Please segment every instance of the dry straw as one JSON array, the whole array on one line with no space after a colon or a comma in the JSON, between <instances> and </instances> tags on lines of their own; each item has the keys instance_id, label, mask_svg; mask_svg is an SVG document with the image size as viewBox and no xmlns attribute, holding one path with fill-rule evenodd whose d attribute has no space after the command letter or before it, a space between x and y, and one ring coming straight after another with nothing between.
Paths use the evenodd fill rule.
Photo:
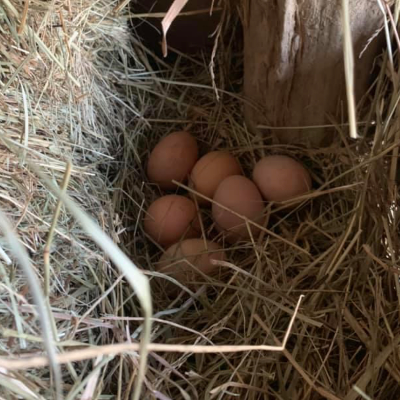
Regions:
<instances>
[{"instance_id":1,"label":"dry straw","mask_svg":"<svg viewBox=\"0 0 400 400\"><path fill-rule=\"evenodd\" d=\"M130 16L134 27L145 22L146 15L135 16L124 2L52 2L0 0L0 206L13 228L2 227L0 242L0 335L0 360L13 360L0 368L0 396L4 398L53 399L60 383L63 399L128 399L134 396L146 399L358 399L399 399L400 306L397 163L400 141L397 110L400 97L397 77L398 57L396 27L400 2L395 3L392 16L385 2L380 2L387 17L381 25L395 47L377 59L379 72L371 90L368 109L357 109L359 141L351 140L348 125L331 122L338 139L329 149L274 145L248 132L242 118L243 100L238 93L242 83L241 46L235 35L238 9L222 9L223 20L213 56L188 57L169 47L174 63L156 57L128 28ZM204 234L223 244L229 259L213 277L199 277L198 284L173 296L165 290L166 277L153 270L162 250L143 234L141 220L148 204L162 193L147 182L144 167L150 149L165 133L185 128L195 133L202 151L229 147L249 174L256 160L265 154L284 153L303 161L312 173L316 189L293 204L265 205L267 228L250 242L230 246L214 230L208 209L203 210ZM151 343L142 386L139 381L140 338ZM150 281L153 311L151 337L149 333L150 310L145 282ZM265 351L280 345L291 321L293 326L285 347L278 352ZM69 178L64 176L68 160L72 160ZM305 296L296 314L296 306L301 295Z\"/></svg>"}]
</instances>

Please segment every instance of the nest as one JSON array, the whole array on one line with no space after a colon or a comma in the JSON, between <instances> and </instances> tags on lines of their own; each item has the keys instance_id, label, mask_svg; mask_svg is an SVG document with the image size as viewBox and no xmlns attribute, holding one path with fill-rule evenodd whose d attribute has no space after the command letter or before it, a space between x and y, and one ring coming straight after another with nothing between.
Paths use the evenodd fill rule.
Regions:
<instances>
[{"instance_id":1,"label":"nest","mask_svg":"<svg viewBox=\"0 0 400 400\"><path fill-rule=\"evenodd\" d=\"M173 64L155 57L128 31L129 10L103 1L88 4L71 2L68 10L60 4L31 3L23 33L18 35L25 4L0 2L0 52L8 58L1 66L1 146L0 205L30 259L31 266L43 288L59 357L63 357L59 375L43 356L45 337L29 278L18 266L20 261L5 233L0 241L2 253L0 384L3 398L55 398L53 381L60 379L65 398L129 398L137 384L139 357L136 347L142 332L153 344L168 345L163 349L151 346L140 399L398 399L400 395L399 345L400 341L399 304L400 300L397 165L399 138L397 107L398 88L388 72L392 59L385 54L379 58L380 74L369 95L369 105L358 127L364 139L350 140L347 125L331 123L337 139L327 149L275 144L273 137L252 135L243 122L243 101L238 93L242 76L241 49L220 42L214 60L214 78L210 74L208 60L177 54ZM164 134L184 128L195 134L202 152L229 148L249 174L257 159L267 154L287 154L303 162L311 172L315 189L292 204L270 204L265 208L266 230L253 241L228 245L216 234L208 210L203 210L204 234L215 237L224 247L229 262L221 266L217 275L200 279L192 290L180 290L177 297L166 290L166 277L154 272L154 266L163 251L144 234L141 223L147 206L162 193L147 181L144 167L151 149ZM147 337L140 300L143 293L131 290L132 278L96 240L97 232L81 223L73 207L63 206L50 182L56 182L132 260L150 280L153 311L151 337ZM283 351L262 351L259 346L278 346L282 343L300 296L304 296ZM51 237L49 278L47 282L45 254ZM25 352L29 354L28 364L12 364L10 360L20 361ZM219 353L220 346L232 346L231 352ZM69 161L73 163L69 179L65 172ZM205 346L214 347L212 354L201 350ZM244 352L239 346L253 346Z\"/></svg>"}]
</instances>

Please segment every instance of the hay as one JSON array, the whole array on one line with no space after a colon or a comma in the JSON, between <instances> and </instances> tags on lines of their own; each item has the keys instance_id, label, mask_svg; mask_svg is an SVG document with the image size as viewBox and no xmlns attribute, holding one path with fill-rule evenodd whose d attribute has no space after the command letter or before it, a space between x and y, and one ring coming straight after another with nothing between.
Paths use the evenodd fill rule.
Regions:
<instances>
[{"instance_id":1,"label":"hay","mask_svg":"<svg viewBox=\"0 0 400 400\"><path fill-rule=\"evenodd\" d=\"M135 60L127 20L128 9L113 13L115 5L107 1L91 2L44 3L36 1L12 2L0 1L0 130L0 155L2 162L0 181L1 207L14 230L6 229L6 221L2 222L3 234L0 243L2 260L1 311L1 355L16 356L24 353L41 354L44 347L51 356L51 368L35 369L26 374L10 371L6 362L1 371L1 395L5 398L61 398L61 384L64 396L71 398L85 390L85 398L93 398L111 386L109 381L100 379L110 362L110 358L67 365L60 373L55 361L55 352L63 353L68 346L109 343L110 327L101 330L97 322L89 322L103 313L114 314L119 306L117 298L109 297L110 287L119 292L121 283L117 251L110 252L106 242L85 217L89 214L118 244L120 223L112 204L113 189L110 180L119 168L117 160L120 150L120 139L131 119L138 115L135 94L127 90L118 92L120 77L133 77L143 71L143 67ZM63 186L73 203L58 203L56 183ZM135 270L126 272L127 281L132 281ZM88 214L81 215L73 204L78 204ZM65 176L68 162L72 165L69 178ZM127 270L131 263L123 259L123 264ZM40 278L41 284L36 283L35 275ZM18 261L25 269L20 271ZM109 255L115 262L111 266Z\"/></svg>"},{"instance_id":2,"label":"hay","mask_svg":"<svg viewBox=\"0 0 400 400\"><path fill-rule=\"evenodd\" d=\"M40 278L44 280L43 250L57 207L57 198L27 163L33 161L61 186L68 158L73 165L67 193L98 221L99 225L144 271L151 281L154 312L151 342L162 345L273 346L282 342L299 297L305 294L285 350L281 352L252 351L217 354L190 352L150 352L141 399L363 399L396 399L400 397L399 345L400 341L399 307L397 154L400 137L397 119L398 87L385 55L379 60L381 72L369 96L371 106L364 110L358 130L366 139L351 141L347 125L332 124L338 139L328 149L276 145L267 134L263 139L248 132L242 118L240 42L236 45L233 36L220 43L214 57L215 82L209 72L210 57L187 57L179 54L173 66L153 56L136 38L129 39L126 8L113 15L115 4L70 2L69 10L56 3L30 2L26 21L27 31L18 37L19 20L7 1L0 1L1 144L2 166L0 184L1 208L6 211ZM205 233L225 246L229 262L221 265L218 275L200 280L194 293L182 290L178 298L165 291L165 277L152 271L162 251L144 235L141 222L145 209L161 192L146 180L144 166L150 150L162 135L185 127L197 136L201 151L229 147L249 173L255 161L264 154L284 153L303 161L312 172L316 190L293 205L266 205L267 230L250 242L229 246L215 233L208 210L203 211ZM49 309L60 342L54 344L68 363L61 365L64 398L128 399L136 384L139 355L125 349L134 349L143 329L143 313L135 294L118 271L66 208L61 207L51 248ZM43 338L25 276L17 267L8 242L1 238L1 249L14 263L2 266L1 305L1 356L42 355ZM1 396L43 399L54 397L49 367L10 371L0 367ZM68 358L71 352L82 349L98 358ZM225 14L225 27L235 26L234 12ZM114 354L104 351L113 344L127 347ZM13 3L19 15L23 15L24 3ZM216 87L221 101L216 102Z\"/></svg>"}]
</instances>

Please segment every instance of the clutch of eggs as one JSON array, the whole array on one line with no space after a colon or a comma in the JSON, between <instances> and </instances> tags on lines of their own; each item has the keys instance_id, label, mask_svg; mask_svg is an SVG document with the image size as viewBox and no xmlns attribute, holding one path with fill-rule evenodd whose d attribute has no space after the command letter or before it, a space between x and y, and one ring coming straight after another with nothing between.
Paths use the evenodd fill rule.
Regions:
<instances>
[{"instance_id":1,"label":"clutch of eggs","mask_svg":"<svg viewBox=\"0 0 400 400\"><path fill-rule=\"evenodd\" d=\"M267 156L258 161L253 169L252 180L245 177L237 160L226 151L211 151L199 159L196 140L189 132L179 131L168 135L159 141L151 153L147 165L147 174L150 182L157 183L162 190L172 190L177 188L173 181L184 183L190 178L190 185L200 196L195 197L200 206L210 206L208 199L213 199L211 213L217 230L224 233L226 241L232 243L242 240L256 239L259 230L252 222L262 226L265 201L281 202L307 193L311 188L311 176L304 166L292 158L282 155ZM149 206L144 219L144 230L154 241L167 249L157 265L157 270L173 277L183 283L189 284L201 274L210 274L217 268L210 260L225 260L225 253L219 244L205 239L198 239L201 235L200 223L195 203L187 197L173 194L159 197Z\"/></svg>"}]
</instances>

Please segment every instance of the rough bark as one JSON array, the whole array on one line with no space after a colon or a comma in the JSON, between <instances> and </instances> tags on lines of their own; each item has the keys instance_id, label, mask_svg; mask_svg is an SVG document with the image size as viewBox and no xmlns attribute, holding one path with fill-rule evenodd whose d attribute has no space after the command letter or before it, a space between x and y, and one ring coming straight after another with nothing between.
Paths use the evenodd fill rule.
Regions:
<instances>
[{"instance_id":1,"label":"rough bark","mask_svg":"<svg viewBox=\"0 0 400 400\"><path fill-rule=\"evenodd\" d=\"M246 97L262 107L263 112L258 112L249 106L245 107L245 115L248 126L255 132L257 125L262 124L276 127L320 125L330 123L327 114L339 118L347 115L343 53L341 6L341 0L247 0L247 15L244 28L245 49L244 69L244 90ZM383 15L378 6L376 0L349 0L352 36L354 46L356 98L359 100L369 86L373 61L382 48L382 35L372 41L360 60L359 56L369 40L383 24ZM325 129L311 130L276 130L272 132L279 142L299 143L308 142L318 146L330 140L332 133Z\"/></svg>"}]
</instances>

